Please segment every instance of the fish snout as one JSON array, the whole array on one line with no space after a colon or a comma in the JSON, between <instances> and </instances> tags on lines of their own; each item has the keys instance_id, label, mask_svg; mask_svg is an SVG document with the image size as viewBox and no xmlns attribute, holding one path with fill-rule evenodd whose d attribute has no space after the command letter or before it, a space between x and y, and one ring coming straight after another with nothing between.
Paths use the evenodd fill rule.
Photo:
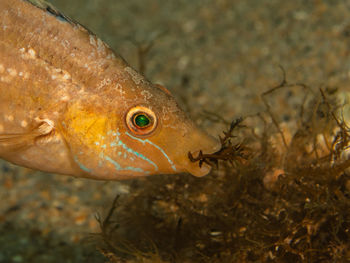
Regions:
<instances>
[{"instance_id":1,"label":"fish snout","mask_svg":"<svg viewBox=\"0 0 350 263\"><path fill-rule=\"evenodd\" d=\"M189 154L196 160L201 152L204 154L210 154L215 152L220 149L221 145L219 141L213 137L199 130L195 130L192 134L188 139L189 148L187 148L186 157L183 161L183 167L182 165L183 170L197 177L201 177L207 175L211 170L211 166L203 162L200 167L199 163L199 159L198 161L190 160Z\"/></svg>"}]
</instances>

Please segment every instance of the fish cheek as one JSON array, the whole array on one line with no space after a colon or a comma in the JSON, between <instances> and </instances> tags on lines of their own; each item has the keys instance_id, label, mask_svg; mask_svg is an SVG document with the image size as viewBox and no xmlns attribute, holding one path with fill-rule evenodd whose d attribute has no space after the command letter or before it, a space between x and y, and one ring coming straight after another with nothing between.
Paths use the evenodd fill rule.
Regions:
<instances>
[{"instance_id":1,"label":"fish cheek","mask_svg":"<svg viewBox=\"0 0 350 263\"><path fill-rule=\"evenodd\" d=\"M107 152L110 156L105 156L105 160L114 164L115 166L115 170L123 174L130 174L131 177L153 174L158 171L158 167L156 163L151 156L147 153L146 149L147 147L144 143L144 141L136 137L134 139L128 136L128 131L121 129L112 134L112 143L107 148ZM114 162L110 159L112 158Z\"/></svg>"},{"instance_id":2,"label":"fish cheek","mask_svg":"<svg viewBox=\"0 0 350 263\"><path fill-rule=\"evenodd\" d=\"M103 180L113 180L128 179L136 177L148 175L154 172L156 164L151 160L141 153L137 145L129 144L124 136L124 132L122 128L115 125L111 125L111 119L107 119L103 122L100 118L92 123L95 123L89 128L85 134L79 133L76 129L68 138L72 154L72 158L77 167L77 173L80 172L80 176Z\"/></svg>"},{"instance_id":3,"label":"fish cheek","mask_svg":"<svg viewBox=\"0 0 350 263\"><path fill-rule=\"evenodd\" d=\"M151 136L145 137L141 137L136 135L129 131L124 134L127 136L126 141L133 149L138 151L139 158L137 159L142 159L144 165L146 161L147 168L142 168L150 174L169 174L176 173L176 168L174 163L171 158L168 154L166 146L166 141L163 141L160 133Z\"/></svg>"},{"instance_id":4,"label":"fish cheek","mask_svg":"<svg viewBox=\"0 0 350 263\"><path fill-rule=\"evenodd\" d=\"M75 166L75 176L90 177L96 176L94 174L100 173L99 171L95 171L98 164L99 145L103 145L108 127L108 118L102 113L97 114L85 108L81 104L77 103L70 106L61 122L60 129L65 139L68 148L70 149L71 159Z\"/></svg>"}]
</instances>

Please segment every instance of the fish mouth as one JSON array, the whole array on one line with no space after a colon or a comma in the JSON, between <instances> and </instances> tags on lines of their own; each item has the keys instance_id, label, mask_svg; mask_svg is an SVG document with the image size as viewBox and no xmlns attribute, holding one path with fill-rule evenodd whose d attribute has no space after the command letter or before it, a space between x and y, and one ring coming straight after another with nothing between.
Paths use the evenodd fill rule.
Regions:
<instances>
[{"instance_id":1,"label":"fish mouth","mask_svg":"<svg viewBox=\"0 0 350 263\"><path fill-rule=\"evenodd\" d=\"M197 161L192 160L188 157L186 161L186 165L183 167L185 171L197 177L202 177L210 173L210 172L212 168L209 164L205 163L204 162L200 164L199 160ZM207 137L205 141L206 143L197 149L188 152L188 156L190 154L196 159L199 155L201 151L204 154L209 154L217 152L221 147L221 146L220 142L212 137L207 135Z\"/></svg>"},{"instance_id":2,"label":"fish mouth","mask_svg":"<svg viewBox=\"0 0 350 263\"><path fill-rule=\"evenodd\" d=\"M189 165L185 167L185 171L191 174L196 177L202 177L208 174L209 174L212 169L212 167L206 163L202 163L200 166L199 162L193 162L192 165Z\"/></svg>"}]
</instances>

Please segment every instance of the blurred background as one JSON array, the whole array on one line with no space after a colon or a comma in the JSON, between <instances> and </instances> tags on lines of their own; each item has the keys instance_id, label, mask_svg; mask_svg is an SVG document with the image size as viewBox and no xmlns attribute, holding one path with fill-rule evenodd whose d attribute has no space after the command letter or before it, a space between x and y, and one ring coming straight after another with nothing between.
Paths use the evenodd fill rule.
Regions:
<instances>
[{"instance_id":1,"label":"blurred background","mask_svg":"<svg viewBox=\"0 0 350 263\"><path fill-rule=\"evenodd\" d=\"M151 0L50 0L58 9L90 29L122 56L137 70L140 66L140 52L150 46L149 51L142 56L144 73L149 80L167 87L196 122L213 135L218 135L225 126L212 121L205 112L214 112L228 121L238 117L254 114L264 109L260 94L282 81L281 66L285 69L288 81L305 83L314 89L327 87L340 90L340 96L346 97L349 93L350 63L349 55L350 35L350 5L348 1L336 0L285 1L279 0L177 0L169 1ZM103 214L117 193L128 193L132 184L142 184L142 178L136 182L104 182L70 178L60 175L50 175L14 166L1 160L0 186L0 262L63 262L95 262L103 262L103 258L87 240L89 233L99 232L99 227L95 217L97 213ZM302 100L301 90L293 90L284 93L282 98L270 103L276 110L283 109L285 101L283 96ZM279 117L286 121L290 118L287 112Z\"/></svg>"}]
</instances>

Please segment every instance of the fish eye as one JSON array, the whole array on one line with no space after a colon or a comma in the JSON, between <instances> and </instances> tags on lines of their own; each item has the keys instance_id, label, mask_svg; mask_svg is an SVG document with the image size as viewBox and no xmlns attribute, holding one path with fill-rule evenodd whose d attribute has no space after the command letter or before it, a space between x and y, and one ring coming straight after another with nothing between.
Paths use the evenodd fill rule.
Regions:
<instances>
[{"instance_id":1,"label":"fish eye","mask_svg":"<svg viewBox=\"0 0 350 263\"><path fill-rule=\"evenodd\" d=\"M155 129L157 125L157 120L156 116L154 112L148 108L143 106L138 106L131 108L128 112L126 116L126 123L130 131L137 135L148 135L152 133Z\"/></svg>"}]
</instances>

